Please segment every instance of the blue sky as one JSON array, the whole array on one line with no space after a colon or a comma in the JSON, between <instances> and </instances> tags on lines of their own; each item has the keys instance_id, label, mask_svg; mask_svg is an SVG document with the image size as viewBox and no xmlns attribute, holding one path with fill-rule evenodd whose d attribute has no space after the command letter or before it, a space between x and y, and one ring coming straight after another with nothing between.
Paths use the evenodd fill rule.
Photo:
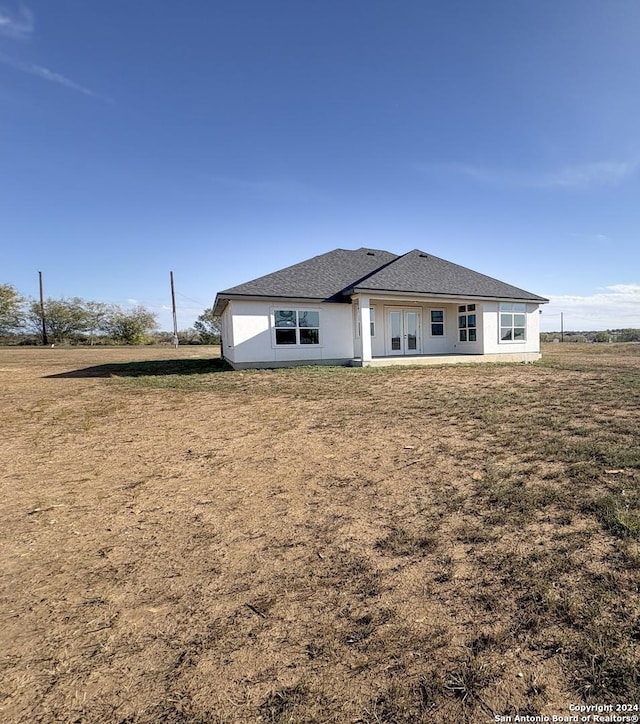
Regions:
<instances>
[{"instance_id":1,"label":"blue sky","mask_svg":"<svg viewBox=\"0 0 640 724\"><path fill-rule=\"evenodd\" d=\"M640 326L640 4L634 0L464 0L321 0L93 0L0 0L0 282L13 283L23 294L37 295L37 270L43 271L47 296L77 296L122 304L142 303L158 312L162 328L171 329L169 270L175 273L179 327L189 327L219 290L335 248L373 247L401 253L418 248L553 299L542 313L542 330L559 329L561 310L567 330Z\"/></svg>"}]
</instances>

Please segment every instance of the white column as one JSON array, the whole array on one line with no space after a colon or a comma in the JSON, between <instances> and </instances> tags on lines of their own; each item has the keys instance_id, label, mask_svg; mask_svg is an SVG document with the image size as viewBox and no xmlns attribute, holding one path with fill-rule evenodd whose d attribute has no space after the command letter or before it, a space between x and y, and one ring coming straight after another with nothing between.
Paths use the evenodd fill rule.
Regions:
<instances>
[{"instance_id":1,"label":"white column","mask_svg":"<svg viewBox=\"0 0 640 724\"><path fill-rule=\"evenodd\" d=\"M360 316L361 338L361 357L363 366L372 361L371 327L370 324L370 302L369 297L361 296L359 301L360 305Z\"/></svg>"},{"instance_id":2,"label":"white column","mask_svg":"<svg viewBox=\"0 0 640 724\"><path fill-rule=\"evenodd\" d=\"M353 335L354 353L354 357L361 357L362 348L361 341L361 335L358 331L360 327L360 314L359 301L353 301L354 308L353 309Z\"/></svg>"}]
</instances>

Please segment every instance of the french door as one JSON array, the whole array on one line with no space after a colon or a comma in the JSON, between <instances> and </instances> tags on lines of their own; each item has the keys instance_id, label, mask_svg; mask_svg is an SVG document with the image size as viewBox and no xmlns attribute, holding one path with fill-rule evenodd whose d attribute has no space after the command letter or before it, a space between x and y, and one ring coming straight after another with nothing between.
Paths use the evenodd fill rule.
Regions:
<instances>
[{"instance_id":1,"label":"french door","mask_svg":"<svg viewBox=\"0 0 640 724\"><path fill-rule=\"evenodd\" d=\"M398 308L388 310L387 319L387 355L415 355L421 353L421 310Z\"/></svg>"}]
</instances>

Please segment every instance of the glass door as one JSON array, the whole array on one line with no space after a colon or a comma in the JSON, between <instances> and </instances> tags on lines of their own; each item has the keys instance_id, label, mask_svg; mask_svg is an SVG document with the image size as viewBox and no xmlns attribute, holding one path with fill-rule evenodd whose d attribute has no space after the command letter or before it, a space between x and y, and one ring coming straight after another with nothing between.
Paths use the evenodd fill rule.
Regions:
<instances>
[{"instance_id":1,"label":"glass door","mask_svg":"<svg viewBox=\"0 0 640 724\"><path fill-rule=\"evenodd\" d=\"M397 352L400 354L404 354L403 343L403 320L401 311L390 311L389 316L390 342L390 348L391 352Z\"/></svg>"},{"instance_id":2,"label":"glass door","mask_svg":"<svg viewBox=\"0 0 640 724\"><path fill-rule=\"evenodd\" d=\"M405 310L404 315L405 354L416 354L418 351L418 323L419 313L416 311L411 311Z\"/></svg>"},{"instance_id":3,"label":"glass door","mask_svg":"<svg viewBox=\"0 0 640 724\"><path fill-rule=\"evenodd\" d=\"M389 310L387 318L388 322L387 353L392 356L397 355L415 355L421 353L421 336L420 332L421 322L421 311L413 309L399 309Z\"/></svg>"}]
</instances>

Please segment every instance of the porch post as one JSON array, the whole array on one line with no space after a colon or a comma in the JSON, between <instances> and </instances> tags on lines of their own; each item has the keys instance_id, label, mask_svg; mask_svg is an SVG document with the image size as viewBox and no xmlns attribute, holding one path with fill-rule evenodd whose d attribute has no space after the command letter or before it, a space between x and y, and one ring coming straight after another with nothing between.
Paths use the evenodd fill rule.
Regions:
<instances>
[{"instance_id":1,"label":"porch post","mask_svg":"<svg viewBox=\"0 0 640 724\"><path fill-rule=\"evenodd\" d=\"M371 362L372 358L371 330L370 319L370 301L368 296L361 296L359 300L359 307L361 334L361 357L363 366Z\"/></svg>"}]
</instances>

